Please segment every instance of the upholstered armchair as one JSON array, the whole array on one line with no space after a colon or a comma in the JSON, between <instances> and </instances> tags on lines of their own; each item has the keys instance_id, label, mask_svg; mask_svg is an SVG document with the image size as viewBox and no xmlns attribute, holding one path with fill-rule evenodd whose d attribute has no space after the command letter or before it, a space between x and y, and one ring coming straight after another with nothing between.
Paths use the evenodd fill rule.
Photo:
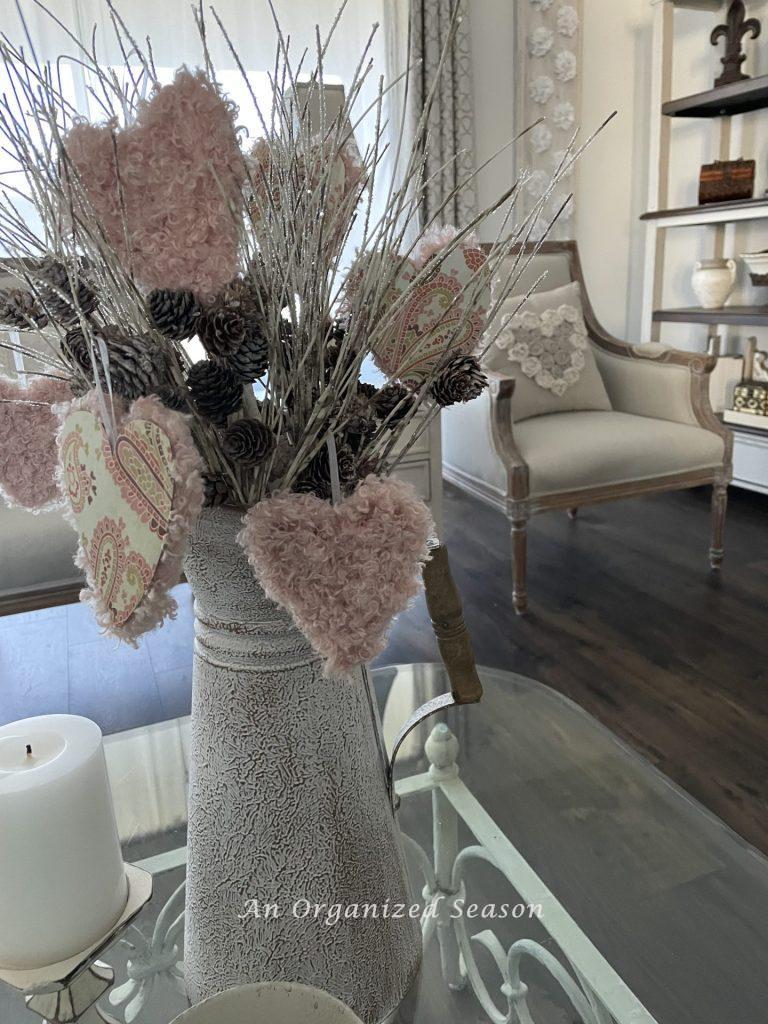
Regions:
<instances>
[{"instance_id":1,"label":"upholstered armchair","mask_svg":"<svg viewBox=\"0 0 768 1024\"><path fill-rule=\"evenodd\" d=\"M533 514L552 509L565 509L573 517L580 506L651 493L708 485L713 486L710 566L717 570L722 563L728 482L731 478L732 436L712 412L709 400L709 375L716 364L713 357L674 350L655 343L633 346L610 336L597 322L584 282L576 242L546 242L530 263L517 289L522 295L546 271L547 276L530 302L546 308L548 290L555 296L580 296L588 362L577 385L560 396L539 388L520 364L510 361L509 353L490 351L486 358L490 385L486 399L447 409L443 417L444 477L503 509L511 522L514 608L520 614L527 609L526 557L528 521Z\"/></svg>"}]
</instances>

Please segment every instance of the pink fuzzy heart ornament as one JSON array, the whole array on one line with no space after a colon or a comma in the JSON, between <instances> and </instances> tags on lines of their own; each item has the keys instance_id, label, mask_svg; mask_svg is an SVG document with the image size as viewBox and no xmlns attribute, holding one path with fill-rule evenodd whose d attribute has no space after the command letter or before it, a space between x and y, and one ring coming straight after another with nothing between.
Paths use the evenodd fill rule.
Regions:
<instances>
[{"instance_id":1,"label":"pink fuzzy heart ornament","mask_svg":"<svg viewBox=\"0 0 768 1024\"><path fill-rule=\"evenodd\" d=\"M57 457L56 435L59 421L51 409L54 404L72 400L72 394L68 382L41 377L36 378L26 387L11 379L0 376L0 493L10 506L17 506L36 511L43 511L59 504L61 499L56 477Z\"/></svg>"},{"instance_id":2,"label":"pink fuzzy heart ornament","mask_svg":"<svg viewBox=\"0 0 768 1024\"><path fill-rule=\"evenodd\" d=\"M384 649L387 631L394 616L403 610L420 589L420 570L428 557L428 541L435 531L432 516L411 485L395 479L382 479L372 475L359 484L354 493L335 506L312 495L285 493L257 504L247 513L239 540L267 596L289 610L298 626L326 662L326 674L347 673L359 664L370 660Z\"/></svg>"},{"instance_id":3,"label":"pink fuzzy heart ornament","mask_svg":"<svg viewBox=\"0 0 768 1024\"><path fill-rule=\"evenodd\" d=\"M67 155L76 170L91 207L100 219L108 239L124 266L147 288L189 289L203 296L212 295L233 278L237 270L238 220L245 166L235 131L236 108L222 97L217 88L202 71L180 69L172 83L156 90L148 101L139 102L135 121L122 129L114 121L102 126L78 122L63 140ZM75 206L81 201L75 193Z\"/></svg>"}]
</instances>

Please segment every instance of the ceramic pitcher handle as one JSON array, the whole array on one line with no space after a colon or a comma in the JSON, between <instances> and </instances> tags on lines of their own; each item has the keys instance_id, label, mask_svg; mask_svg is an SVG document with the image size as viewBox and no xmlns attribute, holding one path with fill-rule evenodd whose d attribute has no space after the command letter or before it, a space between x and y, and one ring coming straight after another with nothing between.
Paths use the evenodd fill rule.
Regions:
<instances>
[{"instance_id":1,"label":"ceramic pitcher handle","mask_svg":"<svg viewBox=\"0 0 768 1024\"><path fill-rule=\"evenodd\" d=\"M737 267L736 261L733 259L728 259L727 262L728 269L730 270L731 276L732 281L735 280Z\"/></svg>"},{"instance_id":2,"label":"ceramic pitcher handle","mask_svg":"<svg viewBox=\"0 0 768 1024\"><path fill-rule=\"evenodd\" d=\"M455 704L477 703L482 697L482 686L477 671L473 647L464 619L460 596L452 576L446 547L441 544L432 548L431 557L424 567L423 574L427 605L440 652L448 675Z\"/></svg>"}]
</instances>

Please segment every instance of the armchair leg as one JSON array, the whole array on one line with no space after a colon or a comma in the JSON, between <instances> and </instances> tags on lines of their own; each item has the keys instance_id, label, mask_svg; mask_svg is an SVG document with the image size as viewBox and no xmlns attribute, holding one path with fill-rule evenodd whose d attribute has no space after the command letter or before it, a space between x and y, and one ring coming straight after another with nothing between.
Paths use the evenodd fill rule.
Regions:
<instances>
[{"instance_id":1,"label":"armchair leg","mask_svg":"<svg viewBox=\"0 0 768 1024\"><path fill-rule=\"evenodd\" d=\"M511 532L512 544L513 579L513 604L515 612L519 615L524 614L527 610L528 605L526 583L527 571L527 516L521 516L519 514L512 518Z\"/></svg>"},{"instance_id":2,"label":"armchair leg","mask_svg":"<svg viewBox=\"0 0 768 1024\"><path fill-rule=\"evenodd\" d=\"M724 555L724 538L727 503L727 483L714 483L712 497L712 531L710 553L710 565L713 570L720 570Z\"/></svg>"}]
</instances>

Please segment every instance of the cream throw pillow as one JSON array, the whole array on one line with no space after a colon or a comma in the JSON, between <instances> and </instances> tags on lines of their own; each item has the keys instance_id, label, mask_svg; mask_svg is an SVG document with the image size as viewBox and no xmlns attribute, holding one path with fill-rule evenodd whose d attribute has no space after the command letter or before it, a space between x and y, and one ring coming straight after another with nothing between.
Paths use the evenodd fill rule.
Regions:
<instances>
[{"instance_id":1,"label":"cream throw pillow","mask_svg":"<svg viewBox=\"0 0 768 1024\"><path fill-rule=\"evenodd\" d=\"M578 351L583 360L576 382L569 385L561 395L541 386L524 372L520 362L511 358L504 338L500 336L501 348L496 342L490 347L483 358L483 366L517 380L513 402L514 419L518 421L545 414L576 411L611 411L612 406L597 366L590 343ZM549 310L557 310L562 306L574 308L582 315L580 288L577 281L559 288L534 294L524 305L522 311L539 316ZM490 338L497 334L502 318L514 315L522 300L522 295L505 300L489 333Z\"/></svg>"}]
</instances>

